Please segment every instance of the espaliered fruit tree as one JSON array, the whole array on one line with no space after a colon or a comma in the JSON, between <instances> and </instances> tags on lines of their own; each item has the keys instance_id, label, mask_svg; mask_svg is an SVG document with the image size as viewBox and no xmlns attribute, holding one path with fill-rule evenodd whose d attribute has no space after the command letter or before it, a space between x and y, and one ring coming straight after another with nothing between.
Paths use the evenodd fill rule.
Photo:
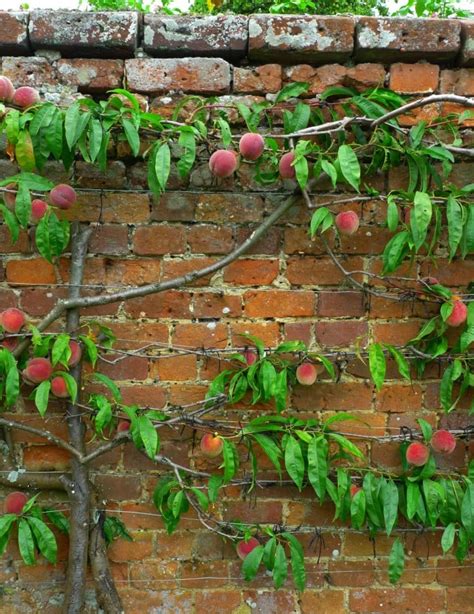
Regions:
<instances>
[{"instance_id":1,"label":"espaliered fruit tree","mask_svg":"<svg viewBox=\"0 0 474 614\"><path fill-rule=\"evenodd\" d=\"M125 90L113 90L106 101L81 98L66 108L44 101L30 86L15 90L7 77L0 77L0 132L6 139L8 156L18 164L20 173L0 180L1 214L14 242L22 230L33 226L37 250L49 263L70 251L69 293L38 321L29 321L21 310L12 307L0 313L0 401L9 418L0 417L9 456L3 463L11 472L2 482L16 489L5 498L5 513L0 519L0 549L4 552L10 540L16 540L25 564L34 564L37 555L55 563L58 543L50 525L69 534L70 548L64 611L75 614L83 611L87 565L89 560L100 607L107 612L123 611L108 565L107 544L128 535L126 527L116 516L103 514L103 502L90 481L89 465L117 446L132 445L163 469L152 499L170 534L191 507L205 527L233 543L247 581L265 567L278 589L285 583L290 565L295 588L304 591L306 579L303 547L298 537L306 528L222 520L218 512L223 490L234 483L250 491L268 483L286 483L299 490L308 485L314 490L314 505L332 501L335 519L349 530L393 536L388 573L394 584L404 572L404 533L425 528L438 534L445 554L453 549L458 560L463 562L474 539L474 465L458 473L439 470L433 452L447 456L470 437L467 430L435 430L422 418L414 430L378 438L384 442L399 442L403 470L397 474L369 464L362 449L341 427L354 416L339 411L329 417L302 419L288 408L289 391L296 386L318 386L321 379L339 380L343 367L336 351L319 351L293 339L268 349L260 339L249 336L247 346L214 351L223 366L201 403L193 408L171 406L160 411L125 404L115 383L99 371L99 360L113 350L114 336L100 321L80 318L80 310L179 288L222 269L248 250L295 205L311 208L310 239L320 241L347 284L367 295L397 301L409 299L429 306L432 316L405 346L374 342L344 355L367 364L377 392L382 389L389 368L407 381L436 363L441 371L440 399L445 412L452 412L474 384L471 349L474 338L474 288L455 294L436 279L398 273L401 266L447 254L451 260L464 258L474 250L474 184L457 187L448 180L454 161L474 153L463 146L462 124L474 107L474 100L456 95L435 95L411 101L383 88L359 93L349 88L332 87L317 99L305 100L306 83L291 84L279 92L273 102L223 107L196 96L183 99L172 119L142 109L138 98ZM105 171L110 143L126 142L132 156L147 160L149 189L157 195L165 190L173 165L182 178L192 171L199 151L207 150L210 170L217 182L233 175L240 166L249 165L257 182L267 186L283 179L289 193L244 242L212 264L170 280L84 295L83 272L93 223L69 223L62 214L77 200L73 185L56 185L42 173L46 160L60 160L68 170L76 159L82 159ZM360 216L347 205L368 200L381 204L391 236L382 252L383 270L361 279L359 272L348 270L334 248L334 237L357 234ZM59 475L24 476L15 456L10 432L24 430L69 452L71 469ZM161 453L159 433L164 426L185 427L199 433L202 455L216 460L208 472L179 464ZM404 128L397 119L421 107L441 100L463 105L464 112ZM407 188L382 194L366 184L371 175L405 164L409 174ZM64 439L48 431L46 420L52 396L63 402L69 437ZM267 403L272 409L245 423L232 423L224 419L227 408ZM37 429L13 418L21 398L32 399L46 425ZM44 506L45 490L65 490L71 503L68 515ZM334 195L328 203L313 202L312 188L322 181L330 181ZM273 479L260 478L262 456L274 469ZM91 432L101 445L90 446Z\"/></svg>"}]
</instances>

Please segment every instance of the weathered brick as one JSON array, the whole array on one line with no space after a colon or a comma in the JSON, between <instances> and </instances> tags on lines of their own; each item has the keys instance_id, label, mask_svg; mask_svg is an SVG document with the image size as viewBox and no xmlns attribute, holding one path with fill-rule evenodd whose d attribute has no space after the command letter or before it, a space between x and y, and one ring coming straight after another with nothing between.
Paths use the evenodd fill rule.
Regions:
<instances>
[{"instance_id":1,"label":"weathered brick","mask_svg":"<svg viewBox=\"0 0 474 614\"><path fill-rule=\"evenodd\" d=\"M335 322L324 322L318 321L315 325L315 336L316 340L320 345L328 347L334 346L338 347L349 346L358 342L364 345L367 341L368 327L366 322L346 320L340 320Z\"/></svg>"},{"instance_id":2,"label":"weathered brick","mask_svg":"<svg viewBox=\"0 0 474 614\"><path fill-rule=\"evenodd\" d=\"M232 229L229 227L222 227L206 224L192 226L188 229L187 240L189 246L192 252L196 253L213 254L227 254L232 248L234 244Z\"/></svg>"},{"instance_id":3,"label":"weathered brick","mask_svg":"<svg viewBox=\"0 0 474 614\"><path fill-rule=\"evenodd\" d=\"M99 475L95 477L95 484L104 498L116 501L133 500L140 498L141 490L141 486L139 478L137 480L137 476L125 476L110 475L104 474L106 475Z\"/></svg>"},{"instance_id":4,"label":"weathered brick","mask_svg":"<svg viewBox=\"0 0 474 614\"><path fill-rule=\"evenodd\" d=\"M248 286L261 285L270 285L277 277L279 270L279 262L276 260L257 259L259 260L249 259L240 259L227 266L224 271L224 280L227 284Z\"/></svg>"},{"instance_id":5,"label":"weathered brick","mask_svg":"<svg viewBox=\"0 0 474 614\"><path fill-rule=\"evenodd\" d=\"M196 58L168 59L156 59L138 59L126 60L125 64L128 89L147 94L157 94L164 93L168 94L172 91L180 91L188 93L215 95L229 92L231 79L230 65L224 59Z\"/></svg>"},{"instance_id":6,"label":"weathered brick","mask_svg":"<svg viewBox=\"0 0 474 614\"><path fill-rule=\"evenodd\" d=\"M381 62L426 60L433 61L442 61L454 59L460 50L461 23L445 19L388 18L366 17L361 17L357 19L356 30L356 46L355 57L356 61L377 61Z\"/></svg>"},{"instance_id":7,"label":"weathered brick","mask_svg":"<svg viewBox=\"0 0 474 614\"><path fill-rule=\"evenodd\" d=\"M66 470L69 466L70 458L69 453L65 450L52 445L44 445L40 446L31 446L24 449L23 456L24 465L27 470L34 471L57 471Z\"/></svg>"},{"instance_id":8,"label":"weathered brick","mask_svg":"<svg viewBox=\"0 0 474 614\"><path fill-rule=\"evenodd\" d=\"M447 609L449 612L464 613L464 612L468 613L472 611L472 606L474 598L474 587L447 588L447 597L446 601L447 605Z\"/></svg>"},{"instance_id":9,"label":"weathered brick","mask_svg":"<svg viewBox=\"0 0 474 614\"><path fill-rule=\"evenodd\" d=\"M137 228L133 240L133 252L140 255L161 255L173 253L178 254L183 253L186 247L185 230L180 226L161 225L157 226L149 226Z\"/></svg>"},{"instance_id":10,"label":"weathered brick","mask_svg":"<svg viewBox=\"0 0 474 614\"><path fill-rule=\"evenodd\" d=\"M28 38L28 14L25 12L0 11L0 55L6 56L9 55L27 55L30 49Z\"/></svg>"},{"instance_id":11,"label":"weathered brick","mask_svg":"<svg viewBox=\"0 0 474 614\"><path fill-rule=\"evenodd\" d=\"M257 94L276 93L282 88L282 67L278 64L267 64L250 68L241 68L237 67L234 69L233 90L236 93L251 94Z\"/></svg>"},{"instance_id":12,"label":"weathered brick","mask_svg":"<svg viewBox=\"0 0 474 614\"><path fill-rule=\"evenodd\" d=\"M122 225L101 225L94 229L91 237L90 246L90 252L100 254L123 255L127 254L129 252L128 243L128 230L126 226Z\"/></svg>"},{"instance_id":13,"label":"weathered brick","mask_svg":"<svg viewBox=\"0 0 474 614\"><path fill-rule=\"evenodd\" d=\"M437 90L438 86L440 70L438 65L425 63L409 64L396 63L391 65L390 72L390 79L389 84L391 89L397 92L406 94L423 93L431 93Z\"/></svg>"},{"instance_id":14,"label":"weathered brick","mask_svg":"<svg viewBox=\"0 0 474 614\"><path fill-rule=\"evenodd\" d=\"M210 327L206 324L202 323L191 323L189 324L177 324L174 330L172 338L173 346L177 346L183 348L224 348L227 344L227 331L224 324L220 324Z\"/></svg>"},{"instance_id":15,"label":"weathered brick","mask_svg":"<svg viewBox=\"0 0 474 614\"><path fill-rule=\"evenodd\" d=\"M385 589L367 588L351 590L349 594L349 606L353 612L377 612L398 613L402 611L407 611L415 613L425 613L428 606L431 613L444 611L444 591L438 589L416 588L389 588Z\"/></svg>"},{"instance_id":16,"label":"weathered brick","mask_svg":"<svg viewBox=\"0 0 474 614\"><path fill-rule=\"evenodd\" d=\"M264 60L279 61L285 64L295 62L307 61L313 64L321 64L345 60L349 58L353 50L354 19L347 17L339 17L285 16L253 15L249 21L249 50L248 55L251 60Z\"/></svg>"},{"instance_id":17,"label":"weathered brick","mask_svg":"<svg viewBox=\"0 0 474 614\"><path fill-rule=\"evenodd\" d=\"M146 14L144 20L143 49L152 56L167 57L180 57L201 56L224 57L236 60L245 56L247 47L248 18L242 15L198 16L185 15L181 16L170 16Z\"/></svg>"},{"instance_id":18,"label":"weathered brick","mask_svg":"<svg viewBox=\"0 0 474 614\"><path fill-rule=\"evenodd\" d=\"M7 282L11 285L19 284L21 285L28 284L32 285L43 284L55 284L56 280L56 276L54 266L41 258L36 258L32 259L8 260L6 267L6 276Z\"/></svg>"},{"instance_id":19,"label":"weathered brick","mask_svg":"<svg viewBox=\"0 0 474 614\"><path fill-rule=\"evenodd\" d=\"M326 317L335 317L339 316L354 317L362 316L366 313L366 308L364 295L361 292L347 291L335 292L320 292L318 302L318 315Z\"/></svg>"},{"instance_id":20,"label":"weathered brick","mask_svg":"<svg viewBox=\"0 0 474 614\"><path fill-rule=\"evenodd\" d=\"M80 92L95 94L99 93L103 93L108 90L122 87L122 82L124 71L123 60L103 59L86 59L78 58L76 59L62 59L58 61L56 65L59 79L64 84L77 87Z\"/></svg>"},{"instance_id":21,"label":"weathered brick","mask_svg":"<svg viewBox=\"0 0 474 614\"><path fill-rule=\"evenodd\" d=\"M312 410L316 409L323 410L363 410L370 409L372 398L373 387L366 383L338 383L338 384L322 382L314 386L299 386L295 387L292 397L293 403L297 409L306 410Z\"/></svg>"},{"instance_id":22,"label":"weathered brick","mask_svg":"<svg viewBox=\"0 0 474 614\"><path fill-rule=\"evenodd\" d=\"M474 67L474 20L465 20L461 22L461 41L462 39L461 50L459 61L460 65L468 67Z\"/></svg>"},{"instance_id":23,"label":"weathered brick","mask_svg":"<svg viewBox=\"0 0 474 614\"><path fill-rule=\"evenodd\" d=\"M443 93L452 93L464 96L470 96L474 95L474 69L464 68L462 69L450 70L446 69L441 71L440 91Z\"/></svg>"},{"instance_id":24,"label":"weathered brick","mask_svg":"<svg viewBox=\"0 0 474 614\"><path fill-rule=\"evenodd\" d=\"M42 86L57 87L56 76L56 72L46 58L38 57L4 57L2 60L2 74L10 79L15 87L28 86L43 89Z\"/></svg>"},{"instance_id":25,"label":"weathered brick","mask_svg":"<svg viewBox=\"0 0 474 614\"><path fill-rule=\"evenodd\" d=\"M191 302L189 293L171 290L157 294L131 300L126 303L126 311L131 317L138 318L142 318L146 317L151 318L185 318L190 316L190 306Z\"/></svg>"},{"instance_id":26,"label":"weathered brick","mask_svg":"<svg viewBox=\"0 0 474 614\"><path fill-rule=\"evenodd\" d=\"M379 411L386 412L395 412L416 411L421 410L422 404L422 391L420 387L415 385L392 384L384 386L382 390L376 394L375 408Z\"/></svg>"},{"instance_id":27,"label":"weathered brick","mask_svg":"<svg viewBox=\"0 0 474 614\"><path fill-rule=\"evenodd\" d=\"M301 291L293 291L293 292L273 290L265 291L258 291L249 290L244 294L245 308L245 315L252 317L288 317L309 316L314 315L315 311L316 299L314 293Z\"/></svg>"},{"instance_id":28,"label":"weathered brick","mask_svg":"<svg viewBox=\"0 0 474 614\"><path fill-rule=\"evenodd\" d=\"M78 186L84 188L100 189L104 188L111 189L118 189L126 187L126 177L125 166L122 161L113 160L108 162L106 170L104 171L100 169L95 165L79 161L75 165L76 173L75 177Z\"/></svg>"},{"instance_id":29,"label":"weathered brick","mask_svg":"<svg viewBox=\"0 0 474 614\"><path fill-rule=\"evenodd\" d=\"M242 315L242 300L240 296L231 294L227 292L225 294L221 292L202 292L194 294L194 303L193 316L200 318L218 318L225 317L227 318L238 317Z\"/></svg>"},{"instance_id":30,"label":"weathered brick","mask_svg":"<svg viewBox=\"0 0 474 614\"><path fill-rule=\"evenodd\" d=\"M101 57L105 55L110 58L119 57L133 57L134 52L137 45L138 27L138 13L133 11L125 12L118 12L48 11L37 10L30 12L29 33L30 41L33 49L59 49L64 56L77 57Z\"/></svg>"}]
</instances>

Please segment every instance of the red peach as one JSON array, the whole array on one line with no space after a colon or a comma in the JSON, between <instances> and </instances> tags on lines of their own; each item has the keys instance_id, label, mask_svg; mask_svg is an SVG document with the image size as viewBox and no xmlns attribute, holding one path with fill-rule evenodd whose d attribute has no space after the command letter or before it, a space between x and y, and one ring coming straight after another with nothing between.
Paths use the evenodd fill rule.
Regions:
<instances>
[{"instance_id":1,"label":"red peach","mask_svg":"<svg viewBox=\"0 0 474 614\"><path fill-rule=\"evenodd\" d=\"M64 378L60 376L57 376L52 379L51 384L51 391L56 397L61 398L67 398L70 396L67 387L66 382Z\"/></svg>"},{"instance_id":2,"label":"red peach","mask_svg":"<svg viewBox=\"0 0 474 614\"><path fill-rule=\"evenodd\" d=\"M235 171L237 167L237 157L235 152L230 150L216 150L211 156L209 160L209 168L214 175L220 178L226 178L231 176Z\"/></svg>"},{"instance_id":3,"label":"red peach","mask_svg":"<svg viewBox=\"0 0 474 614\"><path fill-rule=\"evenodd\" d=\"M200 446L203 453L205 457L212 458L216 457L222 452L223 446L223 441L220 436L215 436L210 433L205 433L201 440Z\"/></svg>"},{"instance_id":4,"label":"red peach","mask_svg":"<svg viewBox=\"0 0 474 614\"><path fill-rule=\"evenodd\" d=\"M124 432L130 430L130 421L126 420L120 420L118 423L117 428L117 432Z\"/></svg>"},{"instance_id":5,"label":"red peach","mask_svg":"<svg viewBox=\"0 0 474 614\"><path fill-rule=\"evenodd\" d=\"M46 213L48 208L48 204L44 201L40 199L34 199L31 204L31 222L37 222L43 218Z\"/></svg>"},{"instance_id":6,"label":"red peach","mask_svg":"<svg viewBox=\"0 0 474 614\"><path fill-rule=\"evenodd\" d=\"M17 187L15 183L11 183L6 186L5 185L6 190L11 190L8 192L2 192L2 194L5 204L8 208L13 209L15 206L17 192L11 192Z\"/></svg>"},{"instance_id":7,"label":"red peach","mask_svg":"<svg viewBox=\"0 0 474 614\"><path fill-rule=\"evenodd\" d=\"M0 313L0 324L6 332L15 334L19 332L25 323L25 317L24 313L20 310L16 308L9 308L4 311Z\"/></svg>"},{"instance_id":8,"label":"red peach","mask_svg":"<svg viewBox=\"0 0 474 614\"><path fill-rule=\"evenodd\" d=\"M241 154L245 159L252 160L257 160L262 154L264 150L265 144L263 137L259 134L253 133L245 133L241 138L239 142L239 150Z\"/></svg>"},{"instance_id":9,"label":"red peach","mask_svg":"<svg viewBox=\"0 0 474 614\"><path fill-rule=\"evenodd\" d=\"M314 384L317 378L318 371L315 365L309 362L305 362L300 364L296 370L296 376L297 380L300 384L308 386Z\"/></svg>"},{"instance_id":10,"label":"red peach","mask_svg":"<svg viewBox=\"0 0 474 614\"><path fill-rule=\"evenodd\" d=\"M451 454L455 450L456 446L456 440L452 433L448 431L444 430L437 430L433 435L431 441L431 445L434 450L439 453L446 454Z\"/></svg>"},{"instance_id":11,"label":"red peach","mask_svg":"<svg viewBox=\"0 0 474 614\"><path fill-rule=\"evenodd\" d=\"M355 484L352 484L350 488L350 492L351 498L355 496L355 494L361 490L362 490L361 487Z\"/></svg>"},{"instance_id":12,"label":"red peach","mask_svg":"<svg viewBox=\"0 0 474 614\"><path fill-rule=\"evenodd\" d=\"M82 350L80 344L74 340L70 340L69 347L71 351L71 355L67 364L71 367L75 367L80 361L82 356Z\"/></svg>"},{"instance_id":13,"label":"red peach","mask_svg":"<svg viewBox=\"0 0 474 614\"><path fill-rule=\"evenodd\" d=\"M243 354L245 358L247 365L250 366L255 363L258 359L258 357L256 353L252 350L245 350Z\"/></svg>"},{"instance_id":14,"label":"red peach","mask_svg":"<svg viewBox=\"0 0 474 614\"><path fill-rule=\"evenodd\" d=\"M26 108L40 102L40 95L37 89L27 86L22 86L16 90L13 96L12 101L14 104L22 108Z\"/></svg>"},{"instance_id":15,"label":"red peach","mask_svg":"<svg viewBox=\"0 0 474 614\"><path fill-rule=\"evenodd\" d=\"M239 541L236 547L237 553L240 559L244 560L248 554L254 550L254 549L260 545L259 541L254 537L250 537L249 541Z\"/></svg>"},{"instance_id":16,"label":"red peach","mask_svg":"<svg viewBox=\"0 0 474 614\"><path fill-rule=\"evenodd\" d=\"M450 327L455 327L459 326L465 322L467 318L468 311L466 305L460 300L458 299L453 301L453 309L449 317L447 318L446 322Z\"/></svg>"},{"instance_id":17,"label":"red peach","mask_svg":"<svg viewBox=\"0 0 474 614\"><path fill-rule=\"evenodd\" d=\"M47 358L32 358L27 362L26 367L23 371L22 374L26 382L33 384L38 384L50 378L52 374L52 364Z\"/></svg>"},{"instance_id":18,"label":"red peach","mask_svg":"<svg viewBox=\"0 0 474 614\"><path fill-rule=\"evenodd\" d=\"M288 152L283 154L279 162L279 170L280 176L284 179L294 179L296 172L294 167L292 164L295 158L294 152Z\"/></svg>"},{"instance_id":19,"label":"red peach","mask_svg":"<svg viewBox=\"0 0 474 614\"><path fill-rule=\"evenodd\" d=\"M66 210L72 207L76 201L77 197L75 190L70 186L66 184L59 184L51 190L49 196L52 204L62 209Z\"/></svg>"},{"instance_id":20,"label":"red peach","mask_svg":"<svg viewBox=\"0 0 474 614\"><path fill-rule=\"evenodd\" d=\"M24 507L28 500L27 496L21 492L13 492L8 494L5 500L5 512L9 514L13 514L20 515Z\"/></svg>"},{"instance_id":21,"label":"red peach","mask_svg":"<svg viewBox=\"0 0 474 614\"><path fill-rule=\"evenodd\" d=\"M10 102L14 95L15 91L14 87L12 83L8 78L4 76L0 76L0 101L6 102Z\"/></svg>"},{"instance_id":22,"label":"red peach","mask_svg":"<svg viewBox=\"0 0 474 614\"><path fill-rule=\"evenodd\" d=\"M430 454L428 447L422 443L418 442L412 442L408 447L406 451L406 459L408 463L417 466L421 466L425 465L429 458Z\"/></svg>"},{"instance_id":23,"label":"red peach","mask_svg":"<svg viewBox=\"0 0 474 614\"><path fill-rule=\"evenodd\" d=\"M343 211L338 214L335 219L335 224L339 232L344 235L352 235L358 230L359 226L359 216L353 211Z\"/></svg>"}]
</instances>

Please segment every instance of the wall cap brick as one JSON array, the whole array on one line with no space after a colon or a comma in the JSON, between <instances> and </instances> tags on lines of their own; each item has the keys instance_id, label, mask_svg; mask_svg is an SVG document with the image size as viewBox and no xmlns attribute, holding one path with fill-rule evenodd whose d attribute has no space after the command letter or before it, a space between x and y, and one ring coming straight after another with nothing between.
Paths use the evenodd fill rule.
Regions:
<instances>
[{"instance_id":1,"label":"wall cap brick","mask_svg":"<svg viewBox=\"0 0 474 614\"><path fill-rule=\"evenodd\" d=\"M30 47L28 37L28 20L29 16L27 12L14 12L0 11L0 55L28 55L30 51Z\"/></svg>"}]
</instances>

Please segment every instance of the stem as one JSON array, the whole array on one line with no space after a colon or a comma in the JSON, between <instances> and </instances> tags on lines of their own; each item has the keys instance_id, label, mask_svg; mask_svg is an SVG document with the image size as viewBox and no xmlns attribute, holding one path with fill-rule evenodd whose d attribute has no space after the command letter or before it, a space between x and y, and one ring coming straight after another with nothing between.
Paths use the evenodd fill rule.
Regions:
<instances>
[{"instance_id":1,"label":"stem","mask_svg":"<svg viewBox=\"0 0 474 614\"><path fill-rule=\"evenodd\" d=\"M90 502L90 494L89 474L87 465L82 464L76 456L71 459L71 480L67 486L71 506L70 531L70 543L65 598L63 611L68 614L80 614L84 611L89 534ZM83 278L84 265L90 233L90 229L81 230L79 223L75 222L72 229L71 280L69 294L71 300L77 299L80 295L80 288ZM85 428L77 407L75 403L69 402L67 406L67 421L70 444L83 456L85 452ZM78 328L80 316L78 307L69 310L67 314L66 327L67 332L73 332ZM80 397L81 361L77 366L73 367L70 373L77 383Z\"/></svg>"}]
</instances>

